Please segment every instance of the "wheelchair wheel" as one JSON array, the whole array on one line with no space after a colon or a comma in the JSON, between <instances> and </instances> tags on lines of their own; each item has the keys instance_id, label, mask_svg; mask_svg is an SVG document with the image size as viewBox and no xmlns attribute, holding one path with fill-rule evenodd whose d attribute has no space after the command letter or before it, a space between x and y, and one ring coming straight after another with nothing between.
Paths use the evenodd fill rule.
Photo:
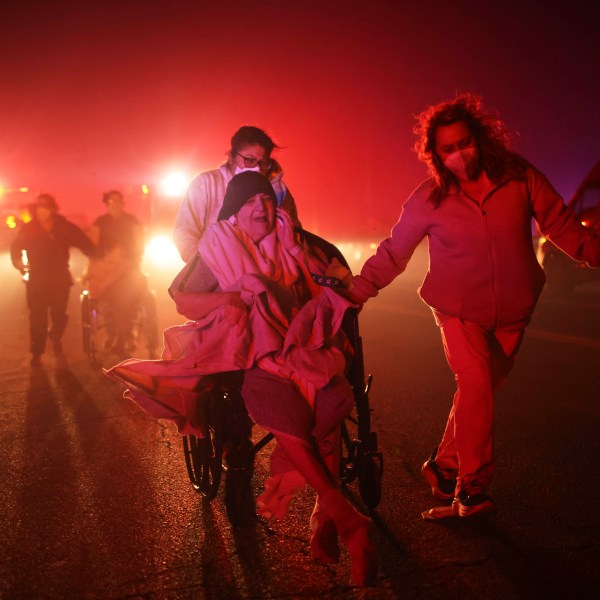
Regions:
<instances>
[{"instance_id":1,"label":"wheelchair wheel","mask_svg":"<svg viewBox=\"0 0 600 600\"><path fill-rule=\"evenodd\" d=\"M218 492L222 471L222 446L214 432L209 430L208 435L202 439L192 435L183 437L184 452L188 474L193 487L208 500L212 500Z\"/></svg>"},{"instance_id":2,"label":"wheelchair wheel","mask_svg":"<svg viewBox=\"0 0 600 600\"><path fill-rule=\"evenodd\" d=\"M379 504L381 497L383 466L383 457L381 452L377 451L377 435L372 431L362 440L358 439L358 433L355 420L348 419L342 426L341 477L342 484L347 485L357 479L360 496L369 509L373 509Z\"/></svg>"},{"instance_id":3,"label":"wheelchair wheel","mask_svg":"<svg viewBox=\"0 0 600 600\"><path fill-rule=\"evenodd\" d=\"M84 353L88 356L89 360L92 365L96 365L96 355L98 351L97 342L97 308L94 301L90 298L88 290L84 290L80 296L81 306L82 335L83 349Z\"/></svg>"},{"instance_id":4,"label":"wheelchair wheel","mask_svg":"<svg viewBox=\"0 0 600 600\"><path fill-rule=\"evenodd\" d=\"M368 376L366 385L364 385L364 375L359 370L359 376L354 383L353 388L355 399L355 409L353 414L348 417L342 425L341 446L341 460L340 471L342 484L347 485L357 478L360 496L369 509L374 509L379 503L381 499L381 483L383 472L383 455L378 449L377 433L371 431L371 422L368 396L372 382L372 375Z\"/></svg>"},{"instance_id":5,"label":"wheelchair wheel","mask_svg":"<svg viewBox=\"0 0 600 600\"><path fill-rule=\"evenodd\" d=\"M218 492L222 474L223 445L224 437L224 403L216 394L207 399L209 420L205 437L200 438L193 435L183 436L183 443L184 455L189 478L194 489L199 492L208 500L212 500Z\"/></svg>"},{"instance_id":6,"label":"wheelchair wheel","mask_svg":"<svg viewBox=\"0 0 600 600\"><path fill-rule=\"evenodd\" d=\"M342 425L341 438L341 456L340 477L343 484L347 485L356 479L358 475L358 459L360 442L357 438L356 427L356 419L350 415Z\"/></svg>"}]
</instances>

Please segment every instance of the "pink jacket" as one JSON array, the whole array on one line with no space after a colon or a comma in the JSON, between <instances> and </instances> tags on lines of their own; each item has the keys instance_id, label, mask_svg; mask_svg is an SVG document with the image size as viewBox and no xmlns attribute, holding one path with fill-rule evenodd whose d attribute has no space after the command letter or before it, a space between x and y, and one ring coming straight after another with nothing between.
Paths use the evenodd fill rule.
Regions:
<instances>
[{"instance_id":1,"label":"pink jacket","mask_svg":"<svg viewBox=\"0 0 600 600\"><path fill-rule=\"evenodd\" d=\"M437 209L428 199L434 182L430 179L424 182L410 197L403 206L398 223L393 228L390 236L380 244L375 255L366 261L360 275L353 278L353 295L362 301L374 296L404 270L414 251L423 238L427 236L429 247L429 268L419 291L421 298L436 311L491 327L512 323L528 322L545 282L545 276L536 258L531 236L531 217L535 219L542 233L570 256L595 267L600 266L600 238L581 225L543 174L531 167L526 171L524 180L510 179L499 184L488 194L481 206L457 189L450 192Z\"/></svg>"}]
</instances>

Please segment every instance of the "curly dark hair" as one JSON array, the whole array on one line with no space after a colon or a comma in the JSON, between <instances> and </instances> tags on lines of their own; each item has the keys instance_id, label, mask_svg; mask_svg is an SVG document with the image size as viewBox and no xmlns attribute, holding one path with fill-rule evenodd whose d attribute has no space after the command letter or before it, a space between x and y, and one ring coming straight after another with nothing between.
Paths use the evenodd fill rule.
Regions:
<instances>
[{"instance_id":1,"label":"curly dark hair","mask_svg":"<svg viewBox=\"0 0 600 600\"><path fill-rule=\"evenodd\" d=\"M428 165L428 169L435 183L430 199L436 206L440 205L452 184L456 182L455 176L443 163L434 150L437 127L450 125L457 122L464 122L474 135L483 169L492 182L498 183L505 177L522 177L529 164L526 160L508 148L512 138L504 124L495 112L483 110L481 97L468 93L459 95L453 100L429 107L418 116L414 131L419 137L414 147L420 159Z\"/></svg>"}]
</instances>

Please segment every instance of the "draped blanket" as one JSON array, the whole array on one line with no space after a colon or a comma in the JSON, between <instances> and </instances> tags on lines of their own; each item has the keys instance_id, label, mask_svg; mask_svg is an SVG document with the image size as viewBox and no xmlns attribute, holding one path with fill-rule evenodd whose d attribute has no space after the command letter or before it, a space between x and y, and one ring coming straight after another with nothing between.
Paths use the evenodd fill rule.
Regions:
<instances>
[{"instance_id":1,"label":"draped blanket","mask_svg":"<svg viewBox=\"0 0 600 600\"><path fill-rule=\"evenodd\" d=\"M335 376L344 374L350 349L340 328L345 311L354 305L328 288L321 288L312 282L303 260L311 250L305 246L298 260L284 249L275 230L256 245L230 221L220 221L207 230L199 245L200 255L215 275L222 291L239 291L247 310L229 305L222 306L202 319L164 330L164 353L161 360L128 359L106 371L106 375L122 383L128 388L125 394L152 416L173 421L181 434L204 435L202 419L195 414L204 376L214 373L237 370L246 370L255 365L295 383L310 404L313 400L315 393ZM322 261L319 274L327 274L327 265ZM311 270L320 262L311 257Z\"/></svg>"},{"instance_id":2,"label":"draped blanket","mask_svg":"<svg viewBox=\"0 0 600 600\"><path fill-rule=\"evenodd\" d=\"M101 258L97 258L90 261L82 278L86 283L86 285L92 297L96 299L101 299L108 290L117 282L125 278L129 279L133 278L135 282L142 277L139 267L138 261L130 259L124 258L120 248L116 248Z\"/></svg>"}]
</instances>

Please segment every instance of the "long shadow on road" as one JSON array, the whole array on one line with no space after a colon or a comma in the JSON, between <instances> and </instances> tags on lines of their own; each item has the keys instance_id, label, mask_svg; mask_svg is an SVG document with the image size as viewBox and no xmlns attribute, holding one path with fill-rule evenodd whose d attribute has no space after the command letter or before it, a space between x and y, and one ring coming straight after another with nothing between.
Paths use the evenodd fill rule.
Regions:
<instances>
[{"instance_id":1,"label":"long shadow on road","mask_svg":"<svg viewBox=\"0 0 600 600\"><path fill-rule=\"evenodd\" d=\"M124 557L138 556L141 543L150 542L151 533L145 533L139 514L139 503L127 491L133 480L136 484L135 490L143 489L144 504L150 508L156 505L153 495L154 487L141 457L120 417L110 418L94 396L88 393L76 375L65 364L52 375L44 368L32 370L26 399L27 406L23 432L17 441L20 446L17 480L20 486L15 509L15 527L11 537L14 570L12 591L37 596L84 595L99 589L109 596L118 592L118 579L114 572L120 568L122 581L139 576L133 559L129 568Z\"/></svg>"}]
</instances>

